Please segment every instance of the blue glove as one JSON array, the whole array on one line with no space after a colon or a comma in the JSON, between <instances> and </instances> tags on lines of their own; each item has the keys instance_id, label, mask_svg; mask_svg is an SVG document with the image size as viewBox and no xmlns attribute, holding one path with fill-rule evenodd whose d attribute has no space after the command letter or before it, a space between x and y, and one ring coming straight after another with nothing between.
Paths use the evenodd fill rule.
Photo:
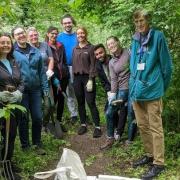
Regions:
<instances>
[{"instance_id":1,"label":"blue glove","mask_svg":"<svg viewBox=\"0 0 180 180\"><path fill-rule=\"evenodd\" d=\"M53 85L58 88L60 85L60 81L56 78L54 78L53 81Z\"/></svg>"}]
</instances>

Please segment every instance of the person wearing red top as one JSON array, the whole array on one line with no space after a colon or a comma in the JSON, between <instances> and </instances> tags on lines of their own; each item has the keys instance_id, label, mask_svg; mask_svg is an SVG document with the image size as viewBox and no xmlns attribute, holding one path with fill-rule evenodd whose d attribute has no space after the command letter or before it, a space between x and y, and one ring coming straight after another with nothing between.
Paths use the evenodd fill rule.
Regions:
<instances>
[{"instance_id":1,"label":"person wearing red top","mask_svg":"<svg viewBox=\"0 0 180 180\"><path fill-rule=\"evenodd\" d=\"M54 97L54 101L56 105L57 102L57 120L61 123L61 127L64 132L66 132L67 131L63 125L62 124L62 116L64 109L64 104L66 88L68 83L69 77L69 71L66 63L66 59L65 50L63 44L60 43L56 41L58 33L58 29L56 27L52 27L52 26L48 28L45 40L51 48L54 60L54 75L57 79L57 81L53 82L52 85Z\"/></svg>"}]
</instances>

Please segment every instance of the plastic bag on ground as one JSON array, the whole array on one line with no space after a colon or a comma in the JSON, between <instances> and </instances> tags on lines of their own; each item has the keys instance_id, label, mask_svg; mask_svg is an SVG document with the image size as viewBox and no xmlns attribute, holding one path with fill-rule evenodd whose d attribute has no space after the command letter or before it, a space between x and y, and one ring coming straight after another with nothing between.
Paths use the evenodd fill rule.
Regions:
<instances>
[{"instance_id":1,"label":"plastic bag on ground","mask_svg":"<svg viewBox=\"0 0 180 180\"><path fill-rule=\"evenodd\" d=\"M80 158L78 154L75 152L69 149L65 148L63 149L63 153L59 162L57 166L58 167L72 167L71 172L72 175L76 175L78 177L77 180L87 180L87 176L82 163ZM58 177L58 174L57 175Z\"/></svg>"},{"instance_id":2,"label":"plastic bag on ground","mask_svg":"<svg viewBox=\"0 0 180 180\"><path fill-rule=\"evenodd\" d=\"M82 163L78 154L70 149L64 148L63 151L63 153L59 162L56 169L51 171L42 172L36 173L34 175L35 178L40 179L45 179L50 177L56 174L54 180L87 180L87 177L87 176ZM95 180L91 178L90 178L88 180Z\"/></svg>"},{"instance_id":3,"label":"plastic bag on ground","mask_svg":"<svg viewBox=\"0 0 180 180\"><path fill-rule=\"evenodd\" d=\"M43 172L35 173L34 177L38 179L46 179L55 175L55 176L54 180L139 180L135 178L122 177L118 176L103 175L99 175L98 178L95 176L87 176L82 163L78 154L70 149L64 148L63 151L63 153L59 162L58 163L57 167L55 170Z\"/></svg>"}]
</instances>

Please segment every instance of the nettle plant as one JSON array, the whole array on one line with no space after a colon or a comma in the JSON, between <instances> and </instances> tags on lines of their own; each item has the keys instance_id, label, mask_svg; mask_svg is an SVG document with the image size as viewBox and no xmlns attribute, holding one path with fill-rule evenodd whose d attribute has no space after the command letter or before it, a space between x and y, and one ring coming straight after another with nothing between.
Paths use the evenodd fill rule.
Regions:
<instances>
[{"instance_id":1,"label":"nettle plant","mask_svg":"<svg viewBox=\"0 0 180 180\"><path fill-rule=\"evenodd\" d=\"M12 113L12 109L13 110L17 109L23 112L26 112L26 110L23 106L16 104L8 104L6 105L2 108L0 108L0 119L3 118L6 120L10 120L10 117Z\"/></svg>"},{"instance_id":2,"label":"nettle plant","mask_svg":"<svg viewBox=\"0 0 180 180\"><path fill-rule=\"evenodd\" d=\"M26 110L23 106L16 104L8 104L4 106L2 106L4 107L0 109L0 118L1 120L4 119L6 120L6 140L5 149L7 152L8 148L9 133L10 119L11 114L13 114L13 112L11 111L17 109L23 112L24 114L26 111ZM6 158L6 152L5 154L4 161ZM0 131L2 127L1 125L0 129Z\"/></svg>"}]
</instances>

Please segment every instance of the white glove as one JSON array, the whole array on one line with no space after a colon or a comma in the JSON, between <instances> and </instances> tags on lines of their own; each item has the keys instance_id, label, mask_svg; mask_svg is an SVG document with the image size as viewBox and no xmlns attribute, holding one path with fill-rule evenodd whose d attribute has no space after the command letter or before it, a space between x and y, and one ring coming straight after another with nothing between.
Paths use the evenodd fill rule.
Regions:
<instances>
[{"instance_id":1,"label":"white glove","mask_svg":"<svg viewBox=\"0 0 180 180\"><path fill-rule=\"evenodd\" d=\"M49 80L52 76L54 73L51 69L49 69L46 71L47 79Z\"/></svg>"},{"instance_id":2,"label":"white glove","mask_svg":"<svg viewBox=\"0 0 180 180\"><path fill-rule=\"evenodd\" d=\"M111 91L108 91L107 94L108 98L110 95Z\"/></svg>"},{"instance_id":3,"label":"white glove","mask_svg":"<svg viewBox=\"0 0 180 180\"><path fill-rule=\"evenodd\" d=\"M87 84L86 85L87 92L92 92L93 90L93 81L92 80L88 80Z\"/></svg>"},{"instance_id":4,"label":"white glove","mask_svg":"<svg viewBox=\"0 0 180 180\"><path fill-rule=\"evenodd\" d=\"M12 103L21 102L22 98L22 93L18 90L15 91L10 94L13 95L9 98L9 102Z\"/></svg>"},{"instance_id":5,"label":"white glove","mask_svg":"<svg viewBox=\"0 0 180 180\"><path fill-rule=\"evenodd\" d=\"M116 99L116 93L113 93L109 92L108 95L108 101L110 105L112 101Z\"/></svg>"},{"instance_id":6,"label":"white glove","mask_svg":"<svg viewBox=\"0 0 180 180\"><path fill-rule=\"evenodd\" d=\"M7 91L3 91L1 92L0 93L0 101L3 102L7 102L10 100L8 99L12 97L12 96L11 92Z\"/></svg>"}]
</instances>

